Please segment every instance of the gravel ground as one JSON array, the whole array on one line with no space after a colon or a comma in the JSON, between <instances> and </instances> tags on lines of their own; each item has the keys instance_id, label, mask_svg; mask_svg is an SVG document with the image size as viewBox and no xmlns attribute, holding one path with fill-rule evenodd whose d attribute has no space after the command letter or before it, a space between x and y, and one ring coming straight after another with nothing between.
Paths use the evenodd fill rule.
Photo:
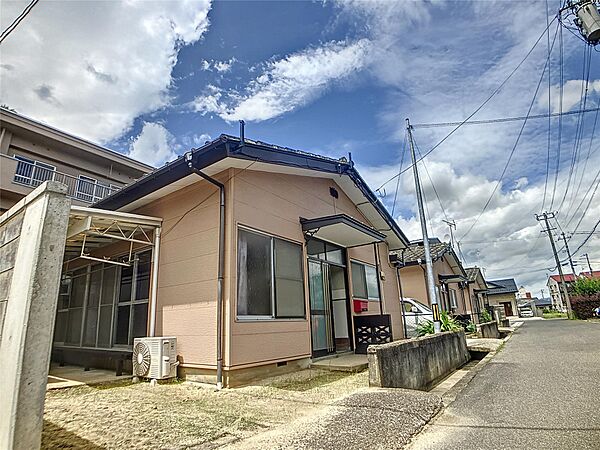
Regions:
<instances>
[{"instance_id":1,"label":"gravel ground","mask_svg":"<svg viewBox=\"0 0 600 450\"><path fill-rule=\"evenodd\" d=\"M253 386L217 391L188 383L163 384L153 387L146 383L133 384L125 383L92 387L88 386L51 391L46 396L42 449L98 449L103 448L156 449L211 448L225 445L284 424L331 405L337 399L368 385L368 373L351 374L313 370L305 370L297 373L271 378Z\"/></svg>"}]
</instances>

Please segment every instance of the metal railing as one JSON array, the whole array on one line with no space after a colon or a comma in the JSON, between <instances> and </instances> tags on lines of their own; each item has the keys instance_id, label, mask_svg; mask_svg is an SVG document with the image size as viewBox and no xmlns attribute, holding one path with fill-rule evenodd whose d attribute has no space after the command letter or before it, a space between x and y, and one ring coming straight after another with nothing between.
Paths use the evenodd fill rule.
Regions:
<instances>
[{"instance_id":1,"label":"metal railing","mask_svg":"<svg viewBox=\"0 0 600 450\"><path fill-rule=\"evenodd\" d=\"M88 203L93 203L102 199L120 189L120 188L102 183L87 177L77 177L56 171L52 166L37 161L33 162L25 161L18 158L11 158L17 162L16 168L13 180L17 184L29 186L34 188L46 181L50 180L59 182L67 185L68 191L67 195L72 198Z\"/></svg>"}]
</instances>

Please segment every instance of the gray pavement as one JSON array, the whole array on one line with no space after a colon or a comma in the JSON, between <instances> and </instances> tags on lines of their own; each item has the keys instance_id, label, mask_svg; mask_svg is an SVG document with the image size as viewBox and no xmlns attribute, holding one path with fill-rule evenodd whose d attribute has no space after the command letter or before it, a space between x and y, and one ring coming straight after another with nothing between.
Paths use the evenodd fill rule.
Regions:
<instances>
[{"instance_id":1,"label":"gray pavement","mask_svg":"<svg viewBox=\"0 0 600 450\"><path fill-rule=\"evenodd\" d=\"M452 404L421 432L410 445L409 449L529 449L600 449L600 324L578 321L547 320L527 322L517 330L505 346L468 384Z\"/></svg>"}]
</instances>

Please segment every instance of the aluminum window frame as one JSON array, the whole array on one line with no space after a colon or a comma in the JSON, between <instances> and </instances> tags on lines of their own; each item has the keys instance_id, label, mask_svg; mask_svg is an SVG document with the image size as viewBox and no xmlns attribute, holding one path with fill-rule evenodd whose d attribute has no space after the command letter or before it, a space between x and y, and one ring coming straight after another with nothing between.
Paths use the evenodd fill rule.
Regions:
<instances>
[{"instance_id":1,"label":"aluminum window frame","mask_svg":"<svg viewBox=\"0 0 600 450\"><path fill-rule=\"evenodd\" d=\"M301 242L275 235L243 225L238 224L237 228L236 253L236 303L235 308L236 316L236 321L242 322L263 321L307 321L306 293L306 283L304 262L305 256L303 243ZM238 311L239 294L240 290L239 281L240 259L239 246L241 231L252 233L269 238L270 260L271 265L270 284L270 297L271 315L263 315L239 314ZM298 246L300 251L300 262L302 286L303 310L303 316L277 316L276 291L276 287L275 282L276 278L275 273L275 239L287 242Z\"/></svg>"},{"instance_id":2,"label":"aluminum window frame","mask_svg":"<svg viewBox=\"0 0 600 450\"><path fill-rule=\"evenodd\" d=\"M370 301L374 301L381 302L381 294L378 279L377 280L378 275L376 266L373 264L366 263L362 261L351 259L350 262L350 280L352 283L352 298L361 300ZM365 281L365 285L364 287L367 294L366 298L360 297L355 295L354 282L352 275L352 268L353 264L360 266L363 271ZM367 275L366 267L370 267L374 270L377 289L378 297L370 297L368 288Z\"/></svg>"}]
</instances>

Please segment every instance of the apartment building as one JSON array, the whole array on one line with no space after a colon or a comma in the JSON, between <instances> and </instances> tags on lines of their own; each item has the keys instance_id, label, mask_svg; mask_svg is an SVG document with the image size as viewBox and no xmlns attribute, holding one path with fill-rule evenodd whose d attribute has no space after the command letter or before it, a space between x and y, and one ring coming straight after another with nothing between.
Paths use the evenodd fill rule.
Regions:
<instances>
[{"instance_id":1,"label":"apartment building","mask_svg":"<svg viewBox=\"0 0 600 450\"><path fill-rule=\"evenodd\" d=\"M4 108L0 108L0 213L4 212L46 180L54 180L66 184L75 205L89 206L153 170L152 167L101 146L49 126Z\"/></svg>"}]
</instances>

